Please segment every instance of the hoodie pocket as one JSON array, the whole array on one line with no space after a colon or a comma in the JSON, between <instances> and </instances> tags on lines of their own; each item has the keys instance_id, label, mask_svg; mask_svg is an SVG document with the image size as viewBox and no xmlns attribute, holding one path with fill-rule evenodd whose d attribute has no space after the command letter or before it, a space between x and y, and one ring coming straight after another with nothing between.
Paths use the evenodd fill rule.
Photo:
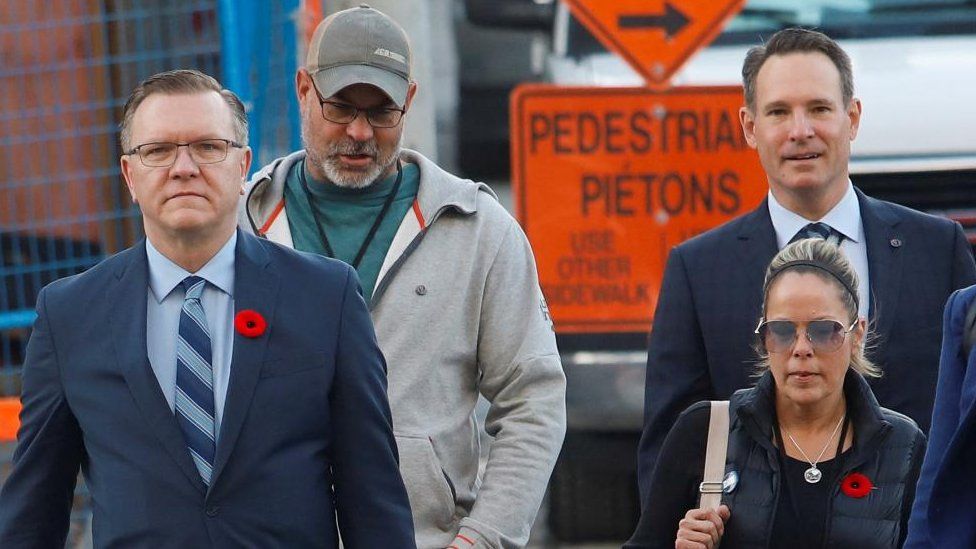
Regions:
<instances>
[{"instance_id":1,"label":"hoodie pocket","mask_svg":"<svg viewBox=\"0 0 976 549\"><path fill-rule=\"evenodd\" d=\"M429 437L422 435L403 434L395 433L400 459L400 469L410 502L415 524L419 530L428 525L433 525L442 530L453 527L456 507L456 491L453 483L442 467Z\"/></svg>"}]
</instances>

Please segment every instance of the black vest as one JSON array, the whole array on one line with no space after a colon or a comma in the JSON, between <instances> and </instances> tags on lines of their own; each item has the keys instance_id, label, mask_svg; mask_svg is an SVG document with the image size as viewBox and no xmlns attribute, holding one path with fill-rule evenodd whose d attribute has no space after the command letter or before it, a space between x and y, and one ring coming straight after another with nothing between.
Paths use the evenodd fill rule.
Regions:
<instances>
[{"instance_id":1,"label":"black vest","mask_svg":"<svg viewBox=\"0 0 976 549\"><path fill-rule=\"evenodd\" d=\"M849 412L854 426L855 442L851 455L844 460L840 479L855 471L866 475L875 487L867 497L855 498L842 493L839 482L834 486L827 514L825 548L896 548L902 533L903 508L907 479L915 479L925 447L925 438L914 422L906 416L879 406L865 380L853 370L848 371L844 387ZM739 390L730 398L730 433L726 471L736 470L739 479L735 489L721 498L732 512L722 542L722 549L768 548L780 492L780 461L771 440L774 399L772 377L767 371L754 388Z\"/></svg>"}]
</instances>

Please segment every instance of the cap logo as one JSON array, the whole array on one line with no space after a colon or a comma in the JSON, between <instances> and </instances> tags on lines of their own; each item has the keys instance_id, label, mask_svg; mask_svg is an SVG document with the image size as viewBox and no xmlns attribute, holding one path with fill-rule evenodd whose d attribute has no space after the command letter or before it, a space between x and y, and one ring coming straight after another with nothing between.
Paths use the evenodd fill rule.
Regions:
<instances>
[{"instance_id":1,"label":"cap logo","mask_svg":"<svg viewBox=\"0 0 976 549\"><path fill-rule=\"evenodd\" d=\"M384 48L376 48L373 53L377 55L383 56L392 59L401 63L402 64L406 64L406 58L402 55Z\"/></svg>"}]
</instances>

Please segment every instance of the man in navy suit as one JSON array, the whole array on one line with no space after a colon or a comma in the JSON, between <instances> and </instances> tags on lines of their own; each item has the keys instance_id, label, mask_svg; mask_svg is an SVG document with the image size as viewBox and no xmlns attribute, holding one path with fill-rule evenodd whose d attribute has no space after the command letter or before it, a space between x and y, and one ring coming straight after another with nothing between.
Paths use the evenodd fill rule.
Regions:
<instances>
[{"instance_id":1,"label":"man in navy suit","mask_svg":"<svg viewBox=\"0 0 976 549\"><path fill-rule=\"evenodd\" d=\"M869 357L882 368L883 377L871 383L881 405L909 415L927 432L933 402L941 343L941 310L951 291L976 282L976 266L959 224L865 196L851 184L848 167L851 143L857 135L862 105L854 95L851 60L836 42L819 32L790 28L775 34L765 45L750 49L742 68L746 103L739 113L746 140L758 153L769 183L769 196L756 210L675 247L669 255L650 337L646 378L644 427L639 449L638 474L643 506L654 504L646 501L651 475L665 437L679 413L698 400L727 399L735 390L753 385L754 330L760 316L764 271L776 252L795 238L822 232L839 243L859 274L861 315L869 319L877 338L868 340Z\"/></svg>"},{"instance_id":2,"label":"man in navy suit","mask_svg":"<svg viewBox=\"0 0 976 549\"><path fill-rule=\"evenodd\" d=\"M939 376L929 441L918 484L910 519L905 549L933 549L947 547L976 547L976 522L973 511L976 501L976 477L973 473L976 453L976 354L976 347L966 352L965 339L972 328L970 310L976 306L976 285L950 295L944 315L944 337L940 361Z\"/></svg>"},{"instance_id":3,"label":"man in navy suit","mask_svg":"<svg viewBox=\"0 0 976 549\"><path fill-rule=\"evenodd\" d=\"M203 73L183 70L154 75L133 90L123 112L121 169L133 199L142 209L146 240L83 273L51 284L38 295L37 317L24 364L21 425L11 473L0 495L0 545L6 549L64 547L76 476L80 466L92 496L94 542L97 547L337 547L340 533L345 547L412 547L414 538L409 503L399 473L386 390L385 366L354 271L338 261L298 253L236 231L237 204L251 160L244 109L238 98Z\"/></svg>"}]
</instances>

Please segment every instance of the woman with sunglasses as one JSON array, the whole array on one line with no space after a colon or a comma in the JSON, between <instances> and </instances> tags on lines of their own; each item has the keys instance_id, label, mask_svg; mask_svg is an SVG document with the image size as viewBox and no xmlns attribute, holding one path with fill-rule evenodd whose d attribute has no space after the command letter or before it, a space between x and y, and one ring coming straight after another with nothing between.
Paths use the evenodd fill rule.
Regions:
<instances>
[{"instance_id":1,"label":"woman with sunglasses","mask_svg":"<svg viewBox=\"0 0 976 549\"><path fill-rule=\"evenodd\" d=\"M864 377L879 377L880 371L863 355L868 322L858 316L857 278L854 269L836 246L821 239L807 239L788 245L772 260L764 279L762 316L757 327L758 381L753 388L737 391L729 401L729 435L721 506L716 509L699 508L699 489L702 482L710 409L707 401L693 405L680 416L666 438L637 530L626 548L744 548L890 548L902 546L925 445L925 437L912 420L899 413L880 407Z\"/></svg>"}]
</instances>

